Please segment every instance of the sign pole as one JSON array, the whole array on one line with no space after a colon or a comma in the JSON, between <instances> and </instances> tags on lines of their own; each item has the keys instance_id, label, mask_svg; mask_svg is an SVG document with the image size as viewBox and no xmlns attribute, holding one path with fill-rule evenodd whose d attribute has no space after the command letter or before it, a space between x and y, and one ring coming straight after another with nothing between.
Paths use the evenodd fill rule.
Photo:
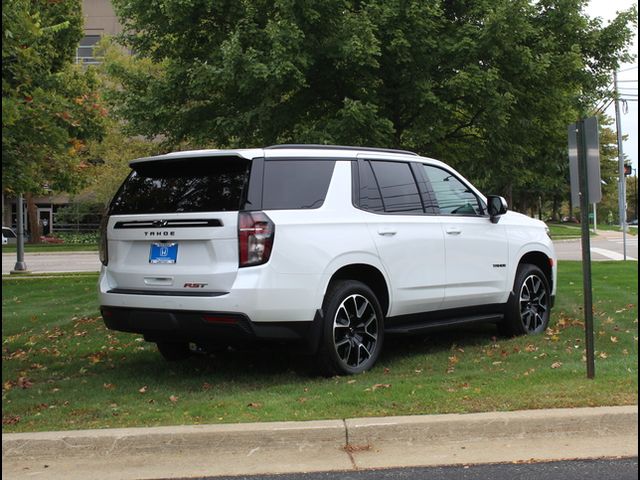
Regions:
<instances>
[{"instance_id":1,"label":"sign pole","mask_svg":"<svg viewBox=\"0 0 640 480\"><path fill-rule=\"evenodd\" d=\"M587 141L585 129L585 121L581 120L577 123L578 137L577 141L578 151L578 159L580 187L580 202L582 237L582 256L583 278L584 308L586 345L587 377L592 380L595 376L594 343L593 308L592 291L592 278L591 265L589 219L588 216L590 203L589 200L589 178L587 156Z\"/></svg>"}]
</instances>

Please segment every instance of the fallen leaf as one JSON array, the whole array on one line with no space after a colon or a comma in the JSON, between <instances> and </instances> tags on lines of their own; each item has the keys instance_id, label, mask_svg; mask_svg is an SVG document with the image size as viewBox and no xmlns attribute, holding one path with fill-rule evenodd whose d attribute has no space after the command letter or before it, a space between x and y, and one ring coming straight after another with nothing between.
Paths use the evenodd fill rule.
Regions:
<instances>
[{"instance_id":1,"label":"fallen leaf","mask_svg":"<svg viewBox=\"0 0 640 480\"><path fill-rule=\"evenodd\" d=\"M169 398L169 399L172 403L176 403L178 400L180 398L174 395L171 395Z\"/></svg>"},{"instance_id":2,"label":"fallen leaf","mask_svg":"<svg viewBox=\"0 0 640 480\"><path fill-rule=\"evenodd\" d=\"M111 390L115 388L115 385L110 383L104 383L103 386L106 389Z\"/></svg>"},{"instance_id":3,"label":"fallen leaf","mask_svg":"<svg viewBox=\"0 0 640 480\"><path fill-rule=\"evenodd\" d=\"M3 383L3 390L11 390L15 385L16 387L16 383L14 380L10 380Z\"/></svg>"},{"instance_id":4,"label":"fallen leaf","mask_svg":"<svg viewBox=\"0 0 640 480\"><path fill-rule=\"evenodd\" d=\"M561 367L562 366L562 362L554 362L551 366L552 369L556 369Z\"/></svg>"},{"instance_id":5,"label":"fallen leaf","mask_svg":"<svg viewBox=\"0 0 640 480\"><path fill-rule=\"evenodd\" d=\"M375 384L371 387L371 391L375 391L375 390L383 388L386 389L391 387L391 384Z\"/></svg>"},{"instance_id":6,"label":"fallen leaf","mask_svg":"<svg viewBox=\"0 0 640 480\"><path fill-rule=\"evenodd\" d=\"M253 408L258 409L262 407L262 405L260 403L256 402L252 402L247 405L249 408Z\"/></svg>"},{"instance_id":7,"label":"fallen leaf","mask_svg":"<svg viewBox=\"0 0 640 480\"><path fill-rule=\"evenodd\" d=\"M601 352L599 355L599 356L601 359L605 359L608 358L608 354L605 352Z\"/></svg>"},{"instance_id":8,"label":"fallen leaf","mask_svg":"<svg viewBox=\"0 0 640 480\"><path fill-rule=\"evenodd\" d=\"M612 343L616 343L618 342L618 338L615 336L611 336L610 339Z\"/></svg>"},{"instance_id":9,"label":"fallen leaf","mask_svg":"<svg viewBox=\"0 0 640 480\"><path fill-rule=\"evenodd\" d=\"M33 382L29 379L25 377L19 377L17 381L17 386L22 387L20 388L26 389L30 388L33 386Z\"/></svg>"},{"instance_id":10,"label":"fallen leaf","mask_svg":"<svg viewBox=\"0 0 640 480\"><path fill-rule=\"evenodd\" d=\"M5 425L12 425L18 423L21 419L21 417L17 415L3 415L2 420L2 424Z\"/></svg>"},{"instance_id":11,"label":"fallen leaf","mask_svg":"<svg viewBox=\"0 0 640 480\"><path fill-rule=\"evenodd\" d=\"M139 391L139 393L143 394L147 392L148 388L148 386L144 385L146 386L141 387L138 391Z\"/></svg>"}]
</instances>

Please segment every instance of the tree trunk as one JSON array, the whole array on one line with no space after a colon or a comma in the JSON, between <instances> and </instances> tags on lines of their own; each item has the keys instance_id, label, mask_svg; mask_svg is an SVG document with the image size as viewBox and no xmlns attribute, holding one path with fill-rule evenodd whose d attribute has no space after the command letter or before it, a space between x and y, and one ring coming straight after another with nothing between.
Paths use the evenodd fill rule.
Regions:
<instances>
[{"instance_id":1,"label":"tree trunk","mask_svg":"<svg viewBox=\"0 0 640 480\"><path fill-rule=\"evenodd\" d=\"M552 216L552 221L554 222L558 222L562 219L560 219L559 210L559 200L557 196L553 196Z\"/></svg>"},{"instance_id":2,"label":"tree trunk","mask_svg":"<svg viewBox=\"0 0 640 480\"><path fill-rule=\"evenodd\" d=\"M30 234L30 243L41 243L41 231L39 219L36 205L32 193L26 193L25 197L27 204L27 216L28 230Z\"/></svg>"}]
</instances>

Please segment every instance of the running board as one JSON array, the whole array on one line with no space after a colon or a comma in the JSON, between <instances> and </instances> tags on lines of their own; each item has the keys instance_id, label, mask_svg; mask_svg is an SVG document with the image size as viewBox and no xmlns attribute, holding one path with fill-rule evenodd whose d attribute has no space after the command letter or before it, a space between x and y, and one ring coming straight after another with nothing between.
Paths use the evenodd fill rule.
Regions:
<instances>
[{"instance_id":1,"label":"running board","mask_svg":"<svg viewBox=\"0 0 640 480\"><path fill-rule=\"evenodd\" d=\"M385 334L416 334L447 329L464 325L479 323L486 323L490 322L495 323L503 320L504 314L487 314L485 315L479 315L463 317L444 319L419 321L400 325L387 326L385 329Z\"/></svg>"}]
</instances>

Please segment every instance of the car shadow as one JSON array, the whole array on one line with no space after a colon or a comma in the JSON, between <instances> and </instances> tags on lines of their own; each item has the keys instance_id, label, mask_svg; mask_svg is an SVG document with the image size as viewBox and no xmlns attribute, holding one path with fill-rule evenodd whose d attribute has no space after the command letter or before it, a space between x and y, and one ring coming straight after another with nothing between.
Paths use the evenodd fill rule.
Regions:
<instances>
[{"instance_id":1,"label":"car shadow","mask_svg":"<svg viewBox=\"0 0 640 480\"><path fill-rule=\"evenodd\" d=\"M322 376L318 370L313 356L293 351L286 345L254 345L245 348L235 347L220 348L211 352L195 352L193 356L186 360L167 363L151 344L144 351L130 354L117 365L123 375L133 375L137 372L141 372L159 382L177 376L184 380L215 382L232 382L236 384L246 384L255 383L258 378L262 385L275 385L290 382L292 378L318 378ZM395 363L411 357L417 357L451 350L452 346L464 348L485 344L493 340L498 334L496 327L492 324L461 327L454 330L432 332L428 334L405 336L387 336L376 369L381 366L390 367Z\"/></svg>"}]
</instances>

